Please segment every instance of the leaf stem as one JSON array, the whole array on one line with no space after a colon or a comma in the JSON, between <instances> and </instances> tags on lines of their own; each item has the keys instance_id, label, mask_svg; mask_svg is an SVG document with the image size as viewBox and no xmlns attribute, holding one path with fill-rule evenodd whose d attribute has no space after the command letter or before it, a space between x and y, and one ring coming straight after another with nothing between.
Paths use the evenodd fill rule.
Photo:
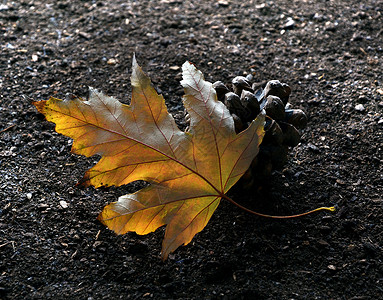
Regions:
<instances>
[{"instance_id":1,"label":"leaf stem","mask_svg":"<svg viewBox=\"0 0 383 300\"><path fill-rule=\"evenodd\" d=\"M223 198L240 208L245 211L252 214L263 217L269 218L280 219L284 219L295 218L307 215L318 211L325 210L331 211L333 212L336 210L335 207L320 207L313 210L309 211L299 214L283 216L279 216L264 214L256 212L245 207L241 205L229 197L225 195L222 195L222 199Z\"/></svg>"}]
</instances>

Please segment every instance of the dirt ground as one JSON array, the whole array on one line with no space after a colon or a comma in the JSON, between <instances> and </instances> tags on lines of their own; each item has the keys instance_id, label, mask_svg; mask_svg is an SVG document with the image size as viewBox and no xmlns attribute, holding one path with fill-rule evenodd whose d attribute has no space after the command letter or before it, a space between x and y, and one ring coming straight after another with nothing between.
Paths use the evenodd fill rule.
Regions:
<instances>
[{"instance_id":1,"label":"dirt ground","mask_svg":"<svg viewBox=\"0 0 383 300\"><path fill-rule=\"evenodd\" d=\"M194 1L159 0L155 1L94 1L2 0L0 7L0 299L339 299L383 299L383 227L382 223L383 161L383 73L383 2L379 0L358 1L354 0ZM255 82L277 79L292 86L291 104L308 112L309 120L300 144L290 152L288 163L282 171L274 172L270 181L257 192L246 192L236 187L229 193L235 200L259 212L278 215L294 214L323 206L337 205L336 213L323 212L297 219L277 220L255 217L223 201L205 229L188 245L177 249L165 263L159 258L163 228L144 237L132 233L118 237L95 220L104 205L133 190L135 185L119 188L100 189L75 187L84 172L97 161L97 156L89 159L70 154L71 140L54 132L54 124L46 122L31 104L31 100L41 100L53 95L62 99L73 94L86 97L90 85L127 103L130 97L130 76L132 56L135 51L138 61L167 101L168 108L181 126L181 65L189 59L204 73L207 80L228 82L237 75L253 74Z\"/></svg>"}]
</instances>

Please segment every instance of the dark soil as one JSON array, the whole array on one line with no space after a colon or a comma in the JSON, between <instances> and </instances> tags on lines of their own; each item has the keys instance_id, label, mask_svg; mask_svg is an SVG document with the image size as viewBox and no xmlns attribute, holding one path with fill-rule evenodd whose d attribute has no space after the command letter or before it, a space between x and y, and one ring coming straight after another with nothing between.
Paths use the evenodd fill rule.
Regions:
<instances>
[{"instance_id":1,"label":"dark soil","mask_svg":"<svg viewBox=\"0 0 383 300\"><path fill-rule=\"evenodd\" d=\"M93 1L3 0L0 5L0 244L0 298L5 299L127 299L217 298L237 299L383 299L383 286L382 164L383 122L383 2L379 0L235 1L174 1ZM179 83L181 76L179 67L189 59L204 73L207 80L229 82L234 76L252 73L256 82L277 79L292 86L291 104L308 112L309 120L300 144L290 152L288 163L283 170L274 172L271 179L256 192L246 192L237 186L230 194L234 199L259 212L278 215L290 215L323 206L337 205L336 213L323 212L296 219L278 220L255 217L223 201L205 229L188 245L177 249L165 263L159 258L163 228L144 237L132 233L117 237L95 219L105 205L135 187L99 189L75 187L76 183L98 158L88 159L70 154L71 140L54 132L54 124L46 122L31 104L31 100L43 100L54 94L61 99L75 94L86 98L89 85L125 102L129 102L131 61L134 51L140 64L166 99L169 110L181 125L183 121L180 117L182 89Z\"/></svg>"}]
</instances>

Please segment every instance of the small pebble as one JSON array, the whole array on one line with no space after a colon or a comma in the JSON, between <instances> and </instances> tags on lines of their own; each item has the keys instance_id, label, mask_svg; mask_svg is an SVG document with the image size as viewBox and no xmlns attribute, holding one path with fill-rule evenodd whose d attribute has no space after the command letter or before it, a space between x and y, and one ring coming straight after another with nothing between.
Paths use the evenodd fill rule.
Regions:
<instances>
[{"instance_id":1,"label":"small pebble","mask_svg":"<svg viewBox=\"0 0 383 300\"><path fill-rule=\"evenodd\" d=\"M355 106L355 110L361 112L365 111L365 107L361 104L359 104Z\"/></svg>"},{"instance_id":2,"label":"small pebble","mask_svg":"<svg viewBox=\"0 0 383 300\"><path fill-rule=\"evenodd\" d=\"M26 195L29 200L32 199L32 193L27 193L27 195Z\"/></svg>"},{"instance_id":3,"label":"small pebble","mask_svg":"<svg viewBox=\"0 0 383 300\"><path fill-rule=\"evenodd\" d=\"M61 207L65 209L68 208L68 203L65 201L63 200L59 202Z\"/></svg>"},{"instance_id":4,"label":"small pebble","mask_svg":"<svg viewBox=\"0 0 383 300\"><path fill-rule=\"evenodd\" d=\"M43 204L39 204L38 207L40 210L44 210L50 207L49 206L48 204L41 203Z\"/></svg>"},{"instance_id":5,"label":"small pebble","mask_svg":"<svg viewBox=\"0 0 383 300\"><path fill-rule=\"evenodd\" d=\"M108 65L115 65L117 62L117 60L113 58L110 58L107 62Z\"/></svg>"},{"instance_id":6,"label":"small pebble","mask_svg":"<svg viewBox=\"0 0 383 300\"><path fill-rule=\"evenodd\" d=\"M291 18L288 18L286 23L284 24L282 28L286 30L291 29L293 29L295 25L295 21Z\"/></svg>"},{"instance_id":7,"label":"small pebble","mask_svg":"<svg viewBox=\"0 0 383 300\"><path fill-rule=\"evenodd\" d=\"M90 39L91 38L91 34L90 36L89 34L85 32L80 31L78 32L79 36L80 36L86 39Z\"/></svg>"},{"instance_id":8,"label":"small pebble","mask_svg":"<svg viewBox=\"0 0 383 300\"><path fill-rule=\"evenodd\" d=\"M328 269L335 271L336 271L336 267L333 265L328 265Z\"/></svg>"},{"instance_id":9,"label":"small pebble","mask_svg":"<svg viewBox=\"0 0 383 300\"><path fill-rule=\"evenodd\" d=\"M320 151L320 149L315 145L311 143L307 143L309 144L307 145L309 150L314 151L312 152L319 153Z\"/></svg>"},{"instance_id":10,"label":"small pebble","mask_svg":"<svg viewBox=\"0 0 383 300\"><path fill-rule=\"evenodd\" d=\"M8 6L5 4L0 4L0 11L2 11L9 10L9 6Z\"/></svg>"},{"instance_id":11,"label":"small pebble","mask_svg":"<svg viewBox=\"0 0 383 300\"><path fill-rule=\"evenodd\" d=\"M224 7L228 7L230 3L227 1L223 0L219 0L218 3L219 6Z\"/></svg>"}]
</instances>

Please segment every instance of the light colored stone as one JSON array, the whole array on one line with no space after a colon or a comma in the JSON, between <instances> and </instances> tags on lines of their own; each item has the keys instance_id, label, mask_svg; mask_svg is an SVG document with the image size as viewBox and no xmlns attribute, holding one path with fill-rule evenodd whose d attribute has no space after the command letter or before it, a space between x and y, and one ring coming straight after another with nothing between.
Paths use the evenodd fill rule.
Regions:
<instances>
[{"instance_id":1,"label":"light colored stone","mask_svg":"<svg viewBox=\"0 0 383 300\"><path fill-rule=\"evenodd\" d=\"M68 208L68 203L64 200L62 200L59 202L61 207L65 209Z\"/></svg>"}]
</instances>

